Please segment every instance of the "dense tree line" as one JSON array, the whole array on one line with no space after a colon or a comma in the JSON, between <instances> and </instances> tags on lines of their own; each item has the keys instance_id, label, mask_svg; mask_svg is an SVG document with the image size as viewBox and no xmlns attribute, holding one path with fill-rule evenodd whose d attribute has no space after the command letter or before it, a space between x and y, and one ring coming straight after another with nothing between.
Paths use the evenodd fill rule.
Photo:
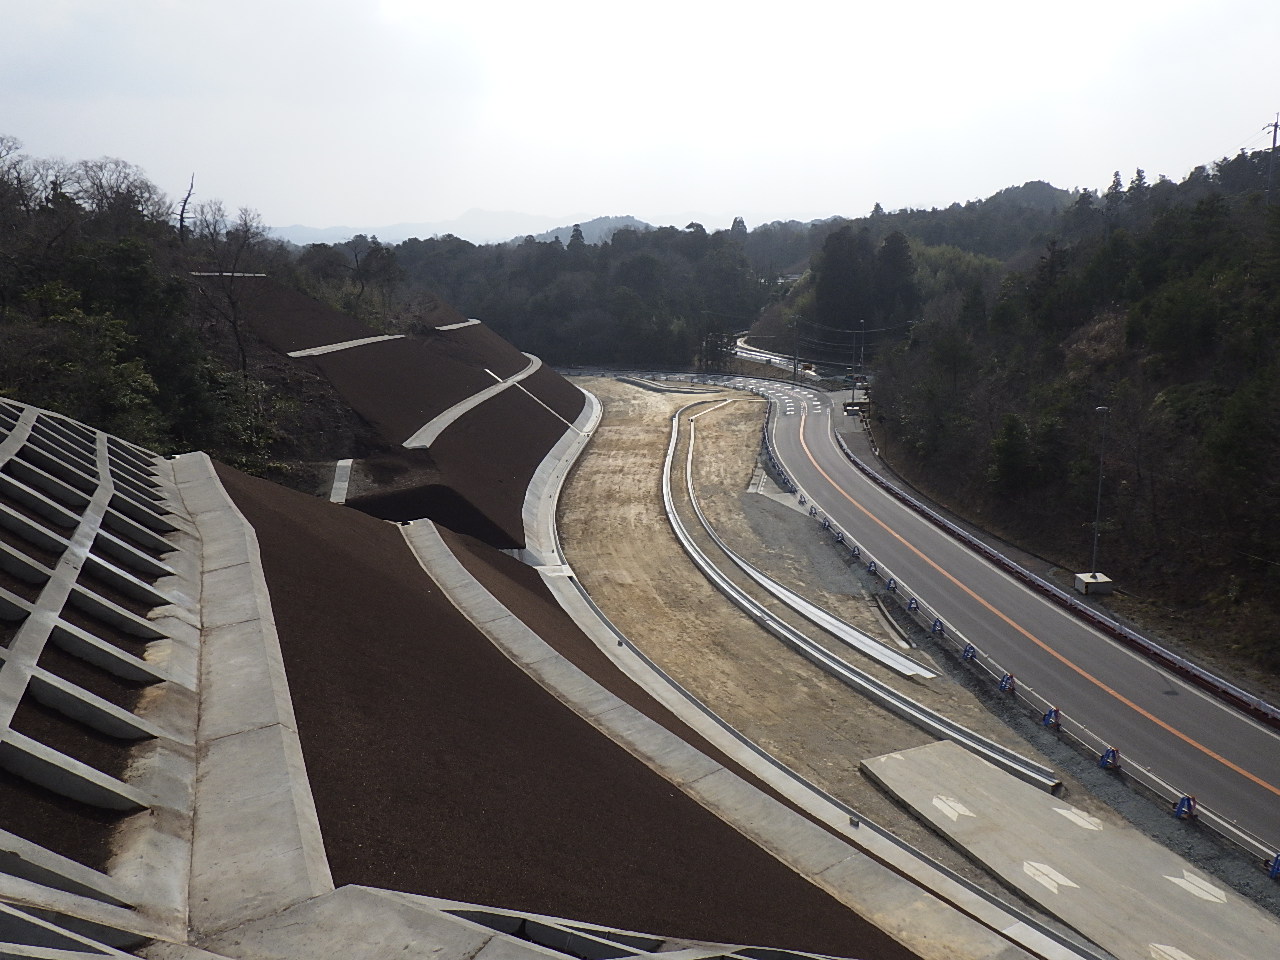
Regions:
<instances>
[{"instance_id":1,"label":"dense tree line","mask_svg":"<svg viewBox=\"0 0 1280 960\"><path fill-rule=\"evenodd\" d=\"M746 261L741 237L746 227L710 232L693 222L684 229L617 230L608 241L589 245L576 225L566 242L532 238L506 245L476 245L452 236L408 240L390 247L359 237L342 244L308 246L297 259L302 284L357 314L363 308L354 285L363 272L379 288L367 315L376 322L411 324L416 302L439 296L466 315L478 317L519 347L559 365L603 364L684 366L706 359L709 344L751 323L767 291Z\"/></svg>"},{"instance_id":2,"label":"dense tree line","mask_svg":"<svg viewBox=\"0 0 1280 960\"><path fill-rule=\"evenodd\" d=\"M273 269L289 261L281 244L270 242L252 210L230 218L218 202L174 205L133 165L115 158L70 162L27 156L13 137L1 136L0 153L0 394L54 410L163 452L201 448L244 466L263 468L280 448L279 416L288 401L272 395L266 383L249 370L232 281L201 283L192 278L194 272Z\"/></svg>"},{"instance_id":3,"label":"dense tree line","mask_svg":"<svg viewBox=\"0 0 1280 960\"><path fill-rule=\"evenodd\" d=\"M1231 629L1225 635L1280 664L1280 378L1280 214L1265 202L1270 158L1255 152L1198 168L1182 182L1149 181L1140 169L1126 185L1118 172L1104 194L1082 193L1065 209L1033 266L1008 273L994 291L989 282L974 284L955 309L933 313L882 357L875 390L880 437L887 449L929 488L1080 571L1088 568L1101 453L1104 478L1100 567L1123 584L1176 605L1207 607Z\"/></svg>"}]
</instances>

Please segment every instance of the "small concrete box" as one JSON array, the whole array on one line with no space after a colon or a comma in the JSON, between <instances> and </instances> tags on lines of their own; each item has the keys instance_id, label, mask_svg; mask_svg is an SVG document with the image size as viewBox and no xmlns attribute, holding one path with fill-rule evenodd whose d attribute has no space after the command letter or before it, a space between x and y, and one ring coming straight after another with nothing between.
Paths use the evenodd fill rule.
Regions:
<instances>
[{"instance_id":1,"label":"small concrete box","mask_svg":"<svg viewBox=\"0 0 1280 960\"><path fill-rule=\"evenodd\" d=\"M1074 587L1079 593L1087 595L1104 595L1111 594L1114 589L1113 581L1105 575L1095 572L1083 573L1075 575Z\"/></svg>"}]
</instances>

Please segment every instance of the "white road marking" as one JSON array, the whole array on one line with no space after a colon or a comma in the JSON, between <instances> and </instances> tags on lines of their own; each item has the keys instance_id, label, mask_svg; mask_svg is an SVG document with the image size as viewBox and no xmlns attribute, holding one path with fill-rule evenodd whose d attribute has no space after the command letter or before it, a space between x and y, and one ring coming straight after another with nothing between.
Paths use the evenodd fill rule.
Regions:
<instances>
[{"instance_id":1,"label":"white road marking","mask_svg":"<svg viewBox=\"0 0 1280 960\"><path fill-rule=\"evenodd\" d=\"M1166 875L1165 878L1199 898L1210 902L1225 903L1227 899L1225 894L1221 889L1194 875L1184 869L1182 877L1174 877Z\"/></svg>"},{"instance_id":2,"label":"white road marking","mask_svg":"<svg viewBox=\"0 0 1280 960\"><path fill-rule=\"evenodd\" d=\"M1030 861L1024 861L1024 871L1032 878L1054 893L1059 893L1061 887L1078 888L1078 885L1048 865Z\"/></svg>"},{"instance_id":3,"label":"white road marking","mask_svg":"<svg viewBox=\"0 0 1280 960\"><path fill-rule=\"evenodd\" d=\"M1098 831L1104 830L1101 820L1075 808L1055 808L1055 811L1077 825L1087 830Z\"/></svg>"},{"instance_id":4,"label":"white road marking","mask_svg":"<svg viewBox=\"0 0 1280 960\"><path fill-rule=\"evenodd\" d=\"M958 821L960 816L977 817L966 806L956 799L938 795L932 801L933 806L950 818L953 822Z\"/></svg>"}]
</instances>

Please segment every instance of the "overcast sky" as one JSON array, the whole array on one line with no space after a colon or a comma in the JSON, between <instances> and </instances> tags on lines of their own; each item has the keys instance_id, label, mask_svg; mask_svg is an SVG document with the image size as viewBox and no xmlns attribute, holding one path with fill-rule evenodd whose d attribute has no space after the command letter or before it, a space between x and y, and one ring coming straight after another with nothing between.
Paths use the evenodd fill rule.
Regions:
<instances>
[{"instance_id":1,"label":"overcast sky","mask_svg":"<svg viewBox=\"0 0 1280 960\"><path fill-rule=\"evenodd\" d=\"M741 214L748 222L865 214L878 201L886 208L945 206L1038 178L1062 187L1105 187L1117 168L1128 181L1136 167L1180 181L1195 165L1271 143L1263 128L1280 111L1280 4L1274 0L1034 3L1023 0L880 0L876 2L656 0L627 4L580 0L0 0L0 131L19 138L27 154L73 160L113 155L138 165L170 196L181 196L194 172L197 198L255 208L270 225L373 225L450 220L473 208L548 215L551 225L626 213L657 224L698 216L711 228Z\"/></svg>"}]
</instances>

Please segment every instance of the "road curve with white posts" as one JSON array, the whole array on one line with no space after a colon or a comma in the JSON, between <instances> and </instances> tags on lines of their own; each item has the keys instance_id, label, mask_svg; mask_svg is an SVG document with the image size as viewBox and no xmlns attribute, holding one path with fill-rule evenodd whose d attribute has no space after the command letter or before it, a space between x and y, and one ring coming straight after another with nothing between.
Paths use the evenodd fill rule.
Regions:
<instances>
[{"instance_id":1,"label":"road curve with white posts","mask_svg":"<svg viewBox=\"0 0 1280 960\"><path fill-rule=\"evenodd\" d=\"M1103 743L1117 749L1124 768L1143 767L1179 792L1196 797L1202 812L1236 825L1261 843L1243 845L1257 852L1280 851L1280 735L1093 628L970 549L880 488L850 463L832 434L833 405L827 396L800 385L769 383L766 389L776 405L769 429L775 456L801 490L834 525L897 576L952 629Z\"/></svg>"}]
</instances>

